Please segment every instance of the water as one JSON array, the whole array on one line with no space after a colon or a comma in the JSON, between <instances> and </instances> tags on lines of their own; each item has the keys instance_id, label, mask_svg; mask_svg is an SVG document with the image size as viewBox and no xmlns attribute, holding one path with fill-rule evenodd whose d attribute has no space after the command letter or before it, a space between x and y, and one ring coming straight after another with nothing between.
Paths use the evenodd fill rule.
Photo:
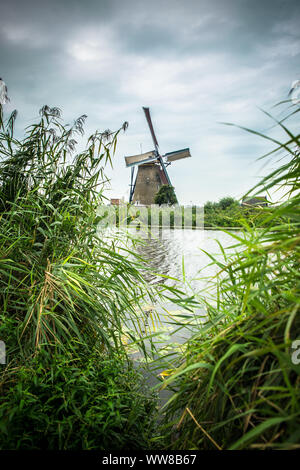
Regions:
<instances>
[{"instance_id":1,"label":"water","mask_svg":"<svg viewBox=\"0 0 300 470\"><path fill-rule=\"evenodd\" d=\"M177 229L172 230L164 229L162 230L153 230L148 237L144 232L141 237L142 244L137 244L135 249L148 263L148 269L143 272L144 277L150 285L161 284L176 287L186 292L190 295L199 292L209 294L209 281L220 269L216 264L212 264L207 253L219 257L223 257L219 244L227 248L235 244L234 238L222 231L207 230ZM181 327L175 326L175 321L196 323L193 319L197 318L197 322L206 320L206 312L199 307L192 312L171 302L158 300L153 304L145 305L145 310L148 314L148 321L143 327L143 334L147 336L155 331L156 335L154 341L157 352L153 355L156 360L151 364L150 369L143 371L147 383L153 386L157 385L163 372L174 367L174 361L183 351L185 343L192 333L191 325ZM137 367L146 360L137 347L131 349L129 345L129 351ZM170 391L164 389L160 394L160 401L163 405L170 396ZM129 229L130 236L139 236L139 232L134 229ZM150 340L145 342L148 350L152 349Z\"/></svg>"},{"instance_id":2,"label":"water","mask_svg":"<svg viewBox=\"0 0 300 470\"><path fill-rule=\"evenodd\" d=\"M222 257L219 243L224 247L229 247L235 244L234 239L228 234L221 231L207 230L178 229L172 230L159 230L153 231L149 237L142 236L143 243L137 246L136 251L148 262L149 270L144 272L144 276L150 285L154 285L158 283L179 288L191 294L207 291L211 277L220 269L216 264L212 264L206 252L218 257ZM150 372L143 372L149 385L156 385L159 381L159 374L164 374L165 370L172 369L175 358L183 352L184 345L193 332L191 326L179 328L174 325L175 321L188 322L193 322L196 317L198 322L206 319L206 312L198 308L191 312L169 301L158 301L153 305L148 305L144 308L149 312L148 324L143 331L145 335L155 332L159 334L154 339L157 352L154 356L156 360L152 363ZM163 390L160 394L161 405L165 403L170 396L169 390ZM133 360L145 362L143 355L136 350L132 352ZM159 321L154 321L154 327L152 320L153 312L158 315ZM137 235L136 231L132 228L131 235ZM151 347L150 342L146 342L147 348Z\"/></svg>"},{"instance_id":3,"label":"water","mask_svg":"<svg viewBox=\"0 0 300 470\"><path fill-rule=\"evenodd\" d=\"M211 254L220 255L220 249L218 242L224 247L228 247L234 243L232 237L222 231L210 230L194 230L190 229L180 230L181 229L169 230L165 229L160 231L152 231L148 238L143 237L144 245L138 245L138 253L142 255L148 262L150 267L154 272L183 280L183 265L184 263L185 278L190 281L195 289L199 289L203 288L203 283L199 279L199 272L204 269L203 274L208 276L216 273L216 266L206 267L210 260L205 251ZM158 282L163 282L163 279L158 275L144 273L146 278L150 284ZM135 230L131 230L132 235ZM167 279L165 282L170 283Z\"/></svg>"},{"instance_id":4,"label":"water","mask_svg":"<svg viewBox=\"0 0 300 470\"><path fill-rule=\"evenodd\" d=\"M220 269L216 264L212 263L207 253L222 258L220 244L225 248L234 245L234 238L222 231L206 230L178 229L172 230L166 229L152 231L150 235L140 234L134 229L129 229L130 235L141 239L141 243L136 245L134 249L141 257L147 261L147 267L143 272L143 276L150 285L161 284L178 288L189 296L203 292L208 296L209 290L209 281ZM190 329L185 328L179 329L172 326L172 322L185 317L184 321L189 321L185 316L205 316L205 311L198 308L191 312L173 302L158 300L154 303L145 304L144 310L148 313L148 321L144 329L145 334L153 332L162 331L162 336L156 339L161 341L161 345L169 344L171 340L178 345L184 343L191 333Z\"/></svg>"}]
</instances>

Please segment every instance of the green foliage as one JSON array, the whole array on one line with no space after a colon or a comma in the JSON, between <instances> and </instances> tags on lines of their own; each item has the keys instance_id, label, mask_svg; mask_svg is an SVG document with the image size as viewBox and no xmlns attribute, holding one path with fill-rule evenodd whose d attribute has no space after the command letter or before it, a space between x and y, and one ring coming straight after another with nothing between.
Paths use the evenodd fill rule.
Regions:
<instances>
[{"instance_id":1,"label":"green foliage","mask_svg":"<svg viewBox=\"0 0 300 470\"><path fill-rule=\"evenodd\" d=\"M162 185L159 190L155 196L154 201L154 203L159 205L160 206L164 204L171 205L177 204L177 200L174 189L172 186L168 185Z\"/></svg>"},{"instance_id":2,"label":"green foliage","mask_svg":"<svg viewBox=\"0 0 300 470\"><path fill-rule=\"evenodd\" d=\"M231 197L226 197L217 202L213 202L209 201L204 204L204 226L207 228L228 228L226 227L243 228L249 226L264 227L282 223L282 222L287 221L283 215L276 215L276 220L274 220L273 214L276 213L276 206L269 205L265 207L258 205L245 205ZM255 199L260 200L259 195ZM265 202L265 198L261 198L264 202Z\"/></svg>"},{"instance_id":3,"label":"green foliage","mask_svg":"<svg viewBox=\"0 0 300 470\"><path fill-rule=\"evenodd\" d=\"M126 353L122 340L123 328L129 321L135 330L130 338L140 337L139 324L143 317L142 305L145 298L151 301L153 294L141 276L141 261L128 249L126 241L117 236L105 237L98 229L97 209L103 202L102 192L106 181L104 166L110 162L115 149L119 132L127 127L126 123L117 132L97 132L88 138L86 150L74 156L76 134L82 135L85 116L81 116L71 127L62 124L60 109L43 106L39 122L29 127L23 140L16 140L13 135L15 112L5 123L0 105L0 338L6 343L7 365L1 370L0 427L0 448L48 449L143 448L146 444L152 423L153 402L141 388L141 377L131 366L126 364ZM90 350L101 351L91 355Z\"/></svg>"},{"instance_id":4,"label":"green foliage","mask_svg":"<svg viewBox=\"0 0 300 470\"><path fill-rule=\"evenodd\" d=\"M45 106L41 111L40 122L29 127L23 142L14 138L10 119L7 125L0 119L0 149L1 153L0 172L0 199L2 206L0 222L0 306L3 322L13 323L17 333L1 337L7 344L8 355L11 360L21 353L26 356L35 352L41 347L63 350L70 347L72 337L89 346L99 341L104 349L123 348L119 338L123 323L131 317L136 318L142 313L139 306L146 294L152 296L140 274L139 264L135 261L128 262L125 244L121 239L107 240L97 229L98 220L97 209L103 200L102 193L105 184L104 165L110 162L115 149L118 135L122 128L115 132L97 132L88 138L87 149L73 156L76 134L82 135L85 116L81 116L71 127L62 125L59 110Z\"/></svg>"},{"instance_id":5,"label":"green foliage","mask_svg":"<svg viewBox=\"0 0 300 470\"><path fill-rule=\"evenodd\" d=\"M151 436L155 434L155 424L153 419L156 400L142 384L142 378L132 366L118 357L108 358L95 352L78 356L68 354L60 355L49 355L44 352L39 354L36 358L21 366L7 377L1 387L0 404L0 449L70 450L91 449L102 450L148 449Z\"/></svg>"},{"instance_id":6,"label":"green foliage","mask_svg":"<svg viewBox=\"0 0 300 470\"><path fill-rule=\"evenodd\" d=\"M233 199L235 198L229 197L224 197L219 201L218 206L219 206L221 210L225 210L230 207L235 206L237 206L238 202Z\"/></svg>"},{"instance_id":7,"label":"green foliage","mask_svg":"<svg viewBox=\"0 0 300 470\"><path fill-rule=\"evenodd\" d=\"M218 203L209 201L205 203L204 208L204 221L205 227L235 227L240 226L240 221L243 217L243 213L241 209L240 205L238 201L231 197L223 197Z\"/></svg>"},{"instance_id":8,"label":"green foliage","mask_svg":"<svg viewBox=\"0 0 300 470\"><path fill-rule=\"evenodd\" d=\"M96 133L88 139L87 149L72 158L75 143L73 134L82 134L85 116L80 117L71 128L61 125L59 109L43 107L39 123L30 127L23 142L13 137L14 114L5 125L0 107L0 305L0 336L7 345L8 364L2 368L0 379L0 449L147 449L152 442L162 442L153 421L155 401L142 386L142 379L129 362L121 340L124 326L129 320L138 333L143 300L151 301L161 291L148 289L141 275L144 265L138 255L115 236L107 240L98 230L97 206L102 203L102 190L106 180L103 170L105 163L110 162L119 132ZM248 448L299 449L300 407L299 366L291 362L291 342L300 337L299 309L300 289L299 263L300 255L300 190L299 142L299 135L294 135L283 125L284 119L279 124L289 139L282 143L269 139L277 145L272 153L287 151L286 161L258 184L253 191L254 197L279 185L286 193L286 201L274 208L243 208L230 197L205 205L206 225L233 226L237 221L244 231L231 233L236 253L230 254L220 245L223 261L209 254L212 264L219 266L220 272L209 281L208 290L187 299L178 288L169 288L169 299L180 306L203 307L200 317L194 316L193 334L175 372L164 380L164 387L171 385L175 393L167 405L163 431L166 435L166 447L175 449ZM203 323L203 308L209 320Z\"/></svg>"},{"instance_id":9,"label":"green foliage","mask_svg":"<svg viewBox=\"0 0 300 470\"><path fill-rule=\"evenodd\" d=\"M273 154L286 152L285 159L278 168L260 182L252 191L254 197L262 191L280 188L285 192L287 199L271 211L263 211L262 230L245 223L244 231L231 234L233 241L230 254L220 245L223 259L209 255L213 264L219 266L220 272L209 281L208 289L197 298L207 312L208 320L203 323L203 314L194 327L194 332L180 365L165 382L164 387L170 384L178 390L167 405L167 414L170 425L176 424L176 434L171 430L171 440L168 445L174 449L250 449L294 449L300 447L300 366L292 362L292 341L300 338L300 277L299 270L300 248L300 168L299 151L299 135L294 135L281 122L278 123L288 135L287 142L277 143Z\"/></svg>"}]
</instances>

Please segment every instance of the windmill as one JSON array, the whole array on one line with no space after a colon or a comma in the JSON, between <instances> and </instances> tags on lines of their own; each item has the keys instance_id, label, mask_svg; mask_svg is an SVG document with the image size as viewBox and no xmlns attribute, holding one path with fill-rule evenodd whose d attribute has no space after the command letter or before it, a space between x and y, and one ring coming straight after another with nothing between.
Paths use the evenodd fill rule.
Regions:
<instances>
[{"instance_id":1,"label":"windmill","mask_svg":"<svg viewBox=\"0 0 300 470\"><path fill-rule=\"evenodd\" d=\"M149 108L143 107L145 115L150 131L154 145L154 150L136 155L125 157L126 167L131 168L131 177L129 202L137 202L144 205L149 205L154 204L154 197L162 185L172 185L167 170L167 166L173 162L181 159L191 157L189 148L187 148L171 152L161 155L159 151L159 146L155 134L150 114ZM134 180L135 168L137 167L137 173Z\"/></svg>"}]
</instances>

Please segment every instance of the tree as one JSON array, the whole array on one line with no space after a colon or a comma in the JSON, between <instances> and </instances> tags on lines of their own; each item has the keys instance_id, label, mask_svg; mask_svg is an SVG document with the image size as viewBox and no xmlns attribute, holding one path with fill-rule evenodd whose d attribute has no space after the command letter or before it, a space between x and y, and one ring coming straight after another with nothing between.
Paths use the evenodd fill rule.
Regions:
<instances>
[{"instance_id":1,"label":"tree","mask_svg":"<svg viewBox=\"0 0 300 470\"><path fill-rule=\"evenodd\" d=\"M173 186L167 185L162 185L159 190L156 194L154 200L155 204L157 204L160 206L163 204L173 205L178 203Z\"/></svg>"},{"instance_id":2,"label":"tree","mask_svg":"<svg viewBox=\"0 0 300 470\"><path fill-rule=\"evenodd\" d=\"M220 209L225 210L231 206L234 205L236 205L236 202L234 198L230 197L225 197L221 199L218 204Z\"/></svg>"}]
</instances>

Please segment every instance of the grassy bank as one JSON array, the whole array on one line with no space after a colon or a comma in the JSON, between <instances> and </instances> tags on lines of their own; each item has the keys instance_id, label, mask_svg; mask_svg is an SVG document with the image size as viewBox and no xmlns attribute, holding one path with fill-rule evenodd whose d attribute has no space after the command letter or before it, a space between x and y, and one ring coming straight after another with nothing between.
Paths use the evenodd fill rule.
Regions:
<instances>
[{"instance_id":1,"label":"grassy bank","mask_svg":"<svg viewBox=\"0 0 300 470\"><path fill-rule=\"evenodd\" d=\"M29 127L23 140L14 138L15 112L5 121L0 107L0 312L0 337L6 346L6 364L0 366L0 449L60 449L147 448L154 431L152 417L156 403L152 392L146 390L142 378L133 367L124 348L122 338L123 326L130 319L136 331L131 333L131 342L139 337L139 323L144 314L142 307L144 301L153 295L140 274L140 263L131 252L134 261L129 262L126 242L116 237L105 241L102 235L97 232L98 219L97 208L103 201L102 193L106 180L103 169L111 160L119 132L126 129L126 124L115 132L96 133L88 138L86 150L74 156L75 138L82 135L85 116L81 116L70 126L63 126L59 108L41 108L39 122Z\"/></svg>"},{"instance_id":2,"label":"grassy bank","mask_svg":"<svg viewBox=\"0 0 300 470\"><path fill-rule=\"evenodd\" d=\"M167 407L167 424L165 429L169 432L166 447L173 449L293 449L300 448L300 365L293 355L296 340L300 340L300 276L299 272L300 250L300 178L299 135L294 135L279 121L288 141L275 142L276 146L271 153L281 157L281 165L254 188L253 194L281 187L285 193L285 200L273 211L262 212L265 229L259 231L245 222L244 231L240 234L231 233L233 244L239 253L230 256L220 245L224 260L210 256L211 262L219 266L219 272L211 281L213 296L205 294L197 296L209 318L207 322L199 323L197 332L188 343L186 352L171 376L165 380L164 386L171 385L177 389Z\"/></svg>"}]
</instances>

